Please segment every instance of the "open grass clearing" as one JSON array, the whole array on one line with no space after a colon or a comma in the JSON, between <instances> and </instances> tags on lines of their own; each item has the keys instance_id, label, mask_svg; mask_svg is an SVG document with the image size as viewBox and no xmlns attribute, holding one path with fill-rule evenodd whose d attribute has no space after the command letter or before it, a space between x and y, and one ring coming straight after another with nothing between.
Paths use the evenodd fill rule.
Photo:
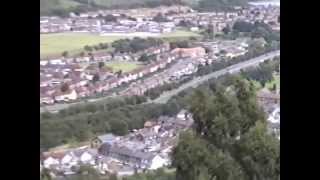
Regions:
<instances>
[{"instance_id":1,"label":"open grass clearing","mask_svg":"<svg viewBox=\"0 0 320 180\"><path fill-rule=\"evenodd\" d=\"M83 33L56 33L52 34L40 34L40 58L44 59L60 57L63 51L68 51L70 56L82 52L85 45L97 45L100 43L112 43L113 41L129 37L125 36L112 36L114 35L106 36L100 36L99 34ZM197 37L201 35L193 32L178 30L170 33L165 33L156 38L164 38L168 40L173 39L182 39L192 37Z\"/></svg>"},{"instance_id":2,"label":"open grass clearing","mask_svg":"<svg viewBox=\"0 0 320 180\"><path fill-rule=\"evenodd\" d=\"M135 62L110 62L112 63L107 63L105 66L112 69L114 73L115 72L122 70L120 71L124 72L128 72L132 71L137 68L142 66L142 65Z\"/></svg>"},{"instance_id":3,"label":"open grass clearing","mask_svg":"<svg viewBox=\"0 0 320 180\"><path fill-rule=\"evenodd\" d=\"M60 56L64 50L69 52L69 54L73 54L82 51L84 46L87 45L96 45L100 43L110 43L114 41L123 38L120 36L99 36L98 34L80 33L57 33L53 34L41 34L40 37L40 54L41 58L47 58L53 56Z\"/></svg>"}]
</instances>

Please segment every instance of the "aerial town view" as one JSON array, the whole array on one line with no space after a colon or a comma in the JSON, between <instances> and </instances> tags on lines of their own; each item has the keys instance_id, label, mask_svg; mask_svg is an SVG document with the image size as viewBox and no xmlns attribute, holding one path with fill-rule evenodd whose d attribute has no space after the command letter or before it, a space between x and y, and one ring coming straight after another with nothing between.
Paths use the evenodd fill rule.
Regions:
<instances>
[{"instance_id":1,"label":"aerial town view","mask_svg":"<svg viewBox=\"0 0 320 180\"><path fill-rule=\"evenodd\" d=\"M274 0L137 0L40 0L40 180L267 180L280 180L280 0Z\"/></svg>"}]
</instances>

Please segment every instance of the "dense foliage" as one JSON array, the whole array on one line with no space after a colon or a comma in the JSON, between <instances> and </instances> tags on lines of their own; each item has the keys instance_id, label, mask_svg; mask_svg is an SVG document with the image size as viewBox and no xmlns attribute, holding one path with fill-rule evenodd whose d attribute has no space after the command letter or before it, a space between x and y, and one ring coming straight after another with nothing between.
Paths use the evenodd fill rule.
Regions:
<instances>
[{"instance_id":1,"label":"dense foliage","mask_svg":"<svg viewBox=\"0 0 320 180\"><path fill-rule=\"evenodd\" d=\"M41 113L40 130L40 148L45 149L66 143L70 143L89 140L95 136L106 133L111 132L118 135L122 135L127 134L129 130L142 128L145 121L158 117L161 115L173 115L178 112L178 107L173 108L170 104L166 105L152 104L140 104L147 100L143 97L134 96L136 97L111 99L103 103L73 106L67 109L61 110L58 114L46 113Z\"/></svg>"},{"instance_id":2,"label":"dense foliage","mask_svg":"<svg viewBox=\"0 0 320 180\"><path fill-rule=\"evenodd\" d=\"M159 169L153 172L143 173L136 174L132 176L122 178L124 179L122 180L175 180L175 176L174 172L165 172L165 170L163 169Z\"/></svg>"},{"instance_id":3,"label":"dense foliage","mask_svg":"<svg viewBox=\"0 0 320 180\"><path fill-rule=\"evenodd\" d=\"M265 84L273 79L273 72L278 71L279 69L279 61L268 61L266 62L261 64L259 67L255 68L250 68L245 71L241 71L241 75L247 79L250 80L254 80L260 82L263 87Z\"/></svg>"},{"instance_id":4,"label":"dense foliage","mask_svg":"<svg viewBox=\"0 0 320 180\"><path fill-rule=\"evenodd\" d=\"M198 5L198 9L204 11L221 10L232 10L234 6L243 6L247 5L248 0L200 0Z\"/></svg>"},{"instance_id":5,"label":"dense foliage","mask_svg":"<svg viewBox=\"0 0 320 180\"><path fill-rule=\"evenodd\" d=\"M169 21L163 14L159 13L154 17L153 18L152 20L156 22L168 22Z\"/></svg>"},{"instance_id":6,"label":"dense foliage","mask_svg":"<svg viewBox=\"0 0 320 180\"><path fill-rule=\"evenodd\" d=\"M269 43L273 41L280 41L280 33L272 30L270 26L269 25L262 22L257 22L253 23L242 21L239 21L235 22L232 28L233 32L231 33L236 34L240 32L243 33L247 33L253 38L263 38Z\"/></svg>"},{"instance_id":7,"label":"dense foliage","mask_svg":"<svg viewBox=\"0 0 320 180\"><path fill-rule=\"evenodd\" d=\"M194 2L187 0L129 0L131 1L125 0L119 0L115 1L105 0L90 0L92 1L84 0L40 0L40 15L55 15L59 16L63 15L68 16L68 12L74 12L79 13L91 11L95 10L108 9L128 9L135 8L148 7L152 8L164 5L169 6L179 4L185 4L185 2Z\"/></svg>"},{"instance_id":8,"label":"dense foliage","mask_svg":"<svg viewBox=\"0 0 320 180\"><path fill-rule=\"evenodd\" d=\"M233 78L231 84L228 88L217 85L212 88L208 88L201 90L196 90L193 94L190 103L190 109L193 114L194 122L194 130L186 133L181 136L179 144L175 149L173 153L173 164L176 168L176 180L209 180L213 179L222 180L228 179L232 180L253 179L278 179L280 175L280 165L279 140L267 133L266 121L264 113L257 105L253 86L238 78Z\"/></svg>"},{"instance_id":9,"label":"dense foliage","mask_svg":"<svg viewBox=\"0 0 320 180\"><path fill-rule=\"evenodd\" d=\"M157 46L162 44L164 42L160 39L150 38L143 39L145 38L134 37L136 38L130 39L122 39L115 41L112 44L113 49L114 47L115 52L128 53L135 53L139 51L147 49L151 47Z\"/></svg>"}]
</instances>

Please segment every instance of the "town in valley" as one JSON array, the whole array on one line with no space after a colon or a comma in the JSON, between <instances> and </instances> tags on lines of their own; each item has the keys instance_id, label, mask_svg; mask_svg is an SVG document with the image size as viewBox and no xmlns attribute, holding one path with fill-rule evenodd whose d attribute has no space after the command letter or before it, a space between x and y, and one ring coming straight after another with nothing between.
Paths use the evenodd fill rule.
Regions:
<instances>
[{"instance_id":1,"label":"town in valley","mask_svg":"<svg viewBox=\"0 0 320 180\"><path fill-rule=\"evenodd\" d=\"M224 84L227 94L240 87L228 82L238 82L237 78L253 87L257 106L262 109L267 125L267 133L280 142L280 5L271 3L266 5L257 3L235 6L227 10L202 11L187 5L179 5L123 9L119 8L101 9L85 12L71 12L66 16L44 15L40 17L40 128L40 168L41 180L48 176L55 179L67 179L82 172L84 167L94 169L100 177L114 175L121 179L161 169L179 174L177 169L179 162L171 157L179 151L180 136L192 130L199 131L199 115L192 100L199 89L206 91L210 89L215 92L220 92L220 85L211 84ZM239 132L235 136L235 143L246 137ZM46 132L42 129L55 129L64 133ZM220 99L219 93L215 93L213 99ZM225 103L234 101L231 97ZM216 104L225 102L216 100ZM136 112L136 117L130 116ZM60 126L59 122L66 124Z\"/></svg>"}]
</instances>

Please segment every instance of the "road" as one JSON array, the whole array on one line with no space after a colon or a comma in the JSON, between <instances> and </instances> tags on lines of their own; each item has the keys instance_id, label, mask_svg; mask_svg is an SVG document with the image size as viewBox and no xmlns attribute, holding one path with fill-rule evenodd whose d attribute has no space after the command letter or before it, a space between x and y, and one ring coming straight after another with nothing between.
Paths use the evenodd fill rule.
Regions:
<instances>
[{"instance_id":1,"label":"road","mask_svg":"<svg viewBox=\"0 0 320 180\"><path fill-rule=\"evenodd\" d=\"M249 60L244 62L239 63L228 67L224 69L217 71L211 73L196 79L192 80L176 89L166 92L161 95L156 99L152 101L149 102L151 103L166 103L171 97L188 88L192 87L194 88L207 81L210 79L219 77L220 76L229 73L234 73L238 72L242 69L244 69L250 67L259 65L262 62L280 55L280 50L276 51L274 51L260 56Z\"/></svg>"},{"instance_id":2,"label":"road","mask_svg":"<svg viewBox=\"0 0 320 180\"><path fill-rule=\"evenodd\" d=\"M201 84L212 78L215 78L227 73L234 73L240 71L240 69L243 69L251 66L255 66L262 62L266 60L280 55L280 50L276 51L274 51L246 61L233 65L221 70L213 72L209 74L193 80L183 85L178 88L171 91L166 92L156 99L152 101L149 102L152 103L165 103L173 96L186 89L190 87L196 87ZM52 113L58 112L58 111L69 107L73 105L79 105L87 103L88 102L82 101L81 102L77 102L68 104L57 104L49 106L44 107L40 107L40 113L47 111L50 112L54 112ZM89 102L93 102L105 100L111 97L100 97L102 98L91 99L87 101Z\"/></svg>"},{"instance_id":3,"label":"road","mask_svg":"<svg viewBox=\"0 0 320 180\"><path fill-rule=\"evenodd\" d=\"M105 97L96 98L92 99L88 99L87 102L85 101L76 102L72 103L59 104L49 105L51 106L40 107L40 113L47 112L55 113L63 109L65 109L71 106L76 105L86 104L87 103L100 101L108 99L112 97L113 96L107 96Z\"/></svg>"}]
</instances>

